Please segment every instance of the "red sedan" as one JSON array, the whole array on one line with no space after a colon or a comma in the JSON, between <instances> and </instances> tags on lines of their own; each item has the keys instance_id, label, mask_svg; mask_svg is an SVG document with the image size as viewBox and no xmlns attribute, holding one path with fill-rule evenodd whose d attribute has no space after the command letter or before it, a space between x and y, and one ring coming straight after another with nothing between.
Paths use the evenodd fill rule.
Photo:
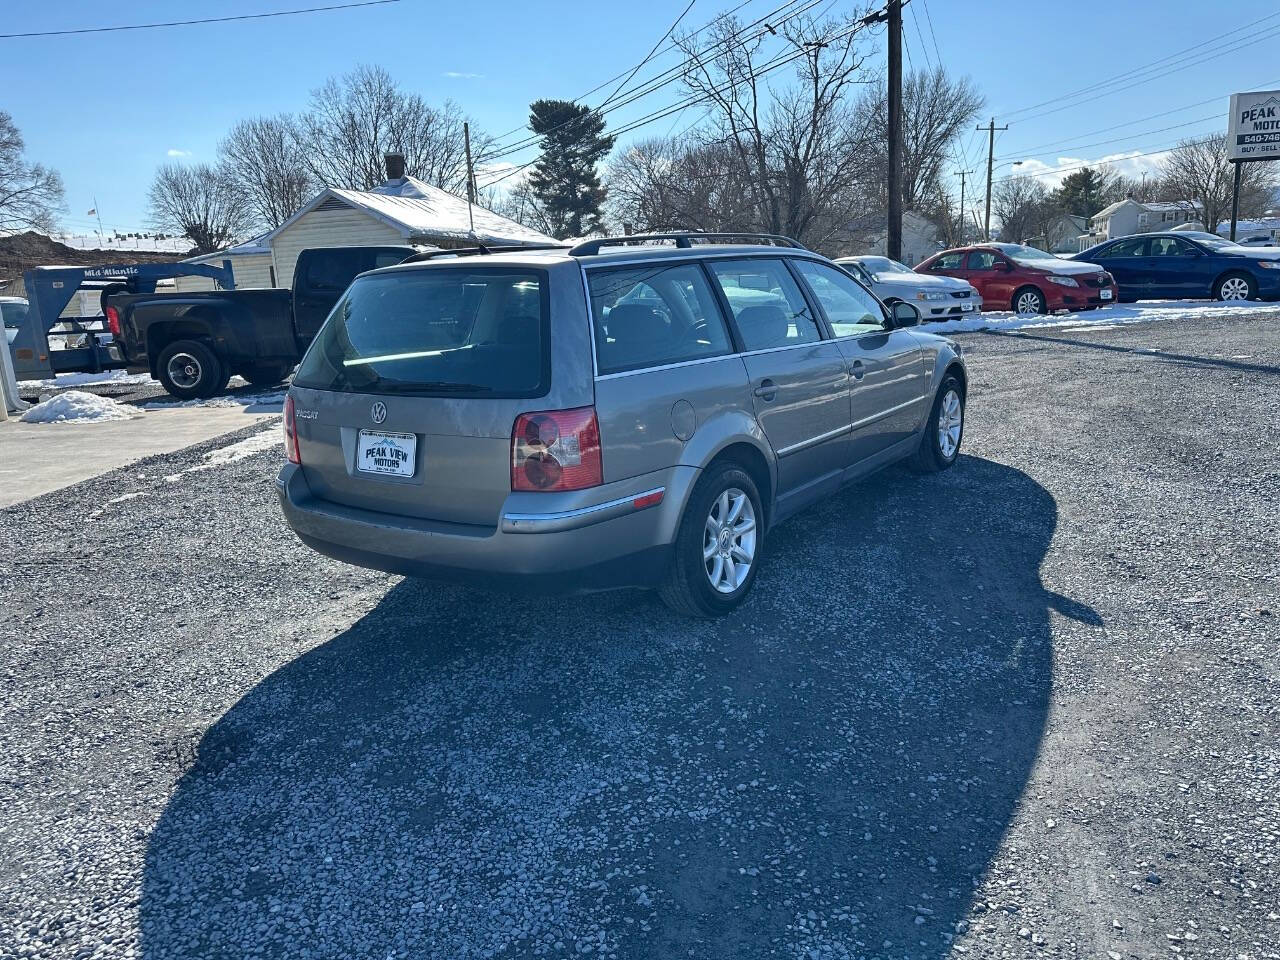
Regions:
<instances>
[{"instance_id":1,"label":"red sedan","mask_svg":"<svg viewBox=\"0 0 1280 960\"><path fill-rule=\"evenodd\" d=\"M1115 301L1117 296L1115 281L1109 273L1096 265L1067 260L1028 246L1005 243L990 243L944 251L924 261L916 267L916 272L948 276L966 281L978 290L983 299L983 311L1013 310L1018 313L1043 313L1092 309Z\"/></svg>"}]
</instances>

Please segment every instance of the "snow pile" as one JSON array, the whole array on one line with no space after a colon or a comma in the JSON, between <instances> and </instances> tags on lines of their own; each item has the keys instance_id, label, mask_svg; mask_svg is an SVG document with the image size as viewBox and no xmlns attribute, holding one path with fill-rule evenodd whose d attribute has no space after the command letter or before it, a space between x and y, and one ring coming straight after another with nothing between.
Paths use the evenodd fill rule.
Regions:
<instances>
[{"instance_id":1,"label":"snow pile","mask_svg":"<svg viewBox=\"0 0 1280 960\"><path fill-rule=\"evenodd\" d=\"M1005 311L987 313L945 321L922 323L918 329L928 333L947 333L985 330L1004 331L1040 327L1067 327L1080 328L1102 326L1117 326L1143 322L1192 320L1246 313L1259 319L1280 318L1280 304L1255 301L1142 301L1132 304L1118 304L1075 313L1052 315L1020 315Z\"/></svg>"},{"instance_id":2,"label":"snow pile","mask_svg":"<svg viewBox=\"0 0 1280 960\"><path fill-rule=\"evenodd\" d=\"M71 390L57 395L31 407L22 415L21 421L31 423L80 422L96 422L116 420L126 420L138 415L138 411L134 408L111 399L82 391Z\"/></svg>"},{"instance_id":3,"label":"snow pile","mask_svg":"<svg viewBox=\"0 0 1280 960\"><path fill-rule=\"evenodd\" d=\"M203 462L187 468L181 472L163 477L165 483L176 483L186 474L213 469L231 464L267 450L276 450L283 459L282 437L280 433L280 419L272 418L267 428L238 441L205 453Z\"/></svg>"}]
</instances>

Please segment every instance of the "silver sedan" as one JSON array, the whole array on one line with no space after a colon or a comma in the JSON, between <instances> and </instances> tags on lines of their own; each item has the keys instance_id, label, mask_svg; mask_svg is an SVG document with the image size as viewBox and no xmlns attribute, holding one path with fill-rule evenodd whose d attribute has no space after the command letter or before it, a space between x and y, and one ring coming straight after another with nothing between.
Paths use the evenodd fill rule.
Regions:
<instances>
[{"instance_id":1,"label":"silver sedan","mask_svg":"<svg viewBox=\"0 0 1280 960\"><path fill-rule=\"evenodd\" d=\"M981 309L982 299L977 290L964 280L942 276L916 273L909 267L888 257L867 255L842 258L835 261L851 273L885 303L890 306L899 301L912 303L920 310L923 321L954 319L979 313Z\"/></svg>"}]
</instances>

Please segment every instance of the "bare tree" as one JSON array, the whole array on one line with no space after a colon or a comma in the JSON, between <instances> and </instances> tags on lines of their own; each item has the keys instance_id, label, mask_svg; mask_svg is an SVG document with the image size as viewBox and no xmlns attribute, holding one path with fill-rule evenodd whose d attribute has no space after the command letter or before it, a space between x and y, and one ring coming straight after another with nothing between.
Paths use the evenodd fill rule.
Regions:
<instances>
[{"instance_id":1,"label":"bare tree","mask_svg":"<svg viewBox=\"0 0 1280 960\"><path fill-rule=\"evenodd\" d=\"M630 224L639 232L691 229L726 232L759 230L758 211L751 184L746 181L746 171L733 147L723 142L654 138L636 143L616 157L608 168L606 180L610 189L609 214L616 223Z\"/></svg>"},{"instance_id":2,"label":"bare tree","mask_svg":"<svg viewBox=\"0 0 1280 960\"><path fill-rule=\"evenodd\" d=\"M992 210L1001 225L1000 238L1009 242L1018 242L1045 232L1048 222L1057 211L1051 202L1049 190L1036 178L1024 175L1009 178L996 184L992 197Z\"/></svg>"},{"instance_id":3,"label":"bare tree","mask_svg":"<svg viewBox=\"0 0 1280 960\"><path fill-rule=\"evenodd\" d=\"M466 171L463 123L467 119L458 106L448 100L439 108L428 105L420 96L403 91L382 67L362 65L348 75L331 78L312 94L309 107L298 120L299 140L309 172L318 183L329 186L368 190L385 182L384 153L396 150L405 156L407 174L454 193L465 191ZM491 141L473 127L471 132L473 155L483 154Z\"/></svg>"},{"instance_id":4,"label":"bare tree","mask_svg":"<svg viewBox=\"0 0 1280 960\"><path fill-rule=\"evenodd\" d=\"M24 229L34 229L48 232L53 228L55 216L63 207L64 189L60 174L39 164L27 162L24 157L25 145L20 132L7 112L0 110L0 229L5 232Z\"/></svg>"},{"instance_id":5,"label":"bare tree","mask_svg":"<svg viewBox=\"0 0 1280 960\"><path fill-rule=\"evenodd\" d=\"M1229 219L1233 188L1234 168L1228 157L1228 143L1225 135L1219 134L1202 138L1183 140L1161 162L1161 190L1166 200L1184 200L1199 204L1203 222L1207 230L1214 231L1220 222ZM1243 164L1240 194L1240 211L1242 216L1260 215L1270 203L1277 186L1276 162Z\"/></svg>"},{"instance_id":6,"label":"bare tree","mask_svg":"<svg viewBox=\"0 0 1280 960\"><path fill-rule=\"evenodd\" d=\"M856 23L865 10L838 21L796 17L777 30L787 46L766 56L763 37L745 37L734 17L721 15L709 28L710 45L700 50L689 35L678 41L688 60L683 80L692 95L710 106L712 131L703 142L724 144L752 203L755 229L791 236L811 244L820 244L857 210L865 198L858 188L869 174L866 152L861 149L867 134L849 103L851 89L861 80L866 56ZM765 81L762 68L782 56L795 56L792 84Z\"/></svg>"},{"instance_id":7,"label":"bare tree","mask_svg":"<svg viewBox=\"0 0 1280 960\"><path fill-rule=\"evenodd\" d=\"M220 144L221 167L232 182L246 197L263 225L276 228L301 207L315 191L315 183L300 146L296 120L284 114L273 117L258 117L238 122Z\"/></svg>"},{"instance_id":8,"label":"bare tree","mask_svg":"<svg viewBox=\"0 0 1280 960\"><path fill-rule=\"evenodd\" d=\"M930 70L912 71L904 78L902 93L903 150L902 155L902 200L904 209L920 209L940 192L943 168L962 135L968 130L986 101L968 77L953 77L940 65ZM878 166L887 178L888 159L887 90L881 83L863 98L859 109L873 118Z\"/></svg>"},{"instance_id":9,"label":"bare tree","mask_svg":"<svg viewBox=\"0 0 1280 960\"><path fill-rule=\"evenodd\" d=\"M150 216L156 228L177 233L189 238L199 253L213 252L245 237L255 225L255 214L247 198L238 189L225 170L207 164L187 165L173 163L162 165L158 170L149 191Z\"/></svg>"}]
</instances>

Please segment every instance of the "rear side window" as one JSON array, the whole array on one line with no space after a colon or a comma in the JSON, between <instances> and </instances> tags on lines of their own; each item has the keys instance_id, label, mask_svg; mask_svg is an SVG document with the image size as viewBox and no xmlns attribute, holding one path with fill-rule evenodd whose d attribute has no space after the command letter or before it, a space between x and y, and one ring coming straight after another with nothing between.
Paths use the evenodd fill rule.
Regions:
<instances>
[{"instance_id":1,"label":"rear side window","mask_svg":"<svg viewBox=\"0 0 1280 960\"><path fill-rule=\"evenodd\" d=\"M593 271L588 273L599 374L613 373L729 354L732 350L727 331L714 296L701 269L695 264Z\"/></svg>"},{"instance_id":2,"label":"rear side window","mask_svg":"<svg viewBox=\"0 0 1280 960\"><path fill-rule=\"evenodd\" d=\"M549 387L548 304L545 274L540 271L504 268L428 268L367 275L356 280L334 308L302 362L294 382L301 386L334 391L434 395L454 394L493 397L531 397L543 395Z\"/></svg>"},{"instance_id":3,"label":"rear side window","mask_svg":"<svg viewBox=\"0 0 1280 960\"><path fill-rule=\"evenodd\" d=\"M821 336L815 319L794 279L781 260L751 258L744 260L713 260L708 263L728 302L747 351L776 348L820 340Z\"/></svg>"}]
</instances>

